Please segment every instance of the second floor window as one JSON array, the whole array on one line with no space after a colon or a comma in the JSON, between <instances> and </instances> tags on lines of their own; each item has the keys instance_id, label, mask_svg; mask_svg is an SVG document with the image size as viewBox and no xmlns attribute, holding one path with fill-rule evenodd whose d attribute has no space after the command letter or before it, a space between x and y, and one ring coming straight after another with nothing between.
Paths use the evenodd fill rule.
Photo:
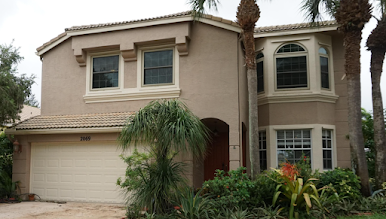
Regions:
<instances>
[{"instance_id":1,"label":"second floor window","mask_svg":"<svg viewBox=\"0 0 386 219\"><path fill-rule=\"evenodd\" d=\"M323 48L320 48L319 51L320 58L321 80L321 87L327 89L331 88L330 87L329 76L329 63L327 50Z\"/></svg>"},{"instance_id":2,"label":"second floor window","mask_svg":"<svg viewBox=\"0 0 386 219\"><path fill-rule=\"evenodd\" d=\"M297 88L308 87L307 64L307 56L306 58L307 53L303 47L297 44L287 44L281 47L280 47L276 54L276 73L277 89Z\"/></svg>"},{"instance_id":3,"label":"second floor window","mask_svg":"<svg viewBox=\"0 0 386 219\"><path fill-rule=\"evenodd\" d=\"M107 88L111 88L118 87L118 83L119 73L118 75L119 67L119 55L113 55L115 56L94 57L93 59L92 74L92 89Z\"/></svg>"},{"instance_id":4,"label":"second floor window","mask_svg":"<svg viewBox=\"0 0 386 219\"><path fill-rule=\"evenodd\" d=\"M163 50L161 51L154 51L144 52L144 61L143 84L146 85L169 84L173 84L173 50Z\"/></svg>"},{"instance_id":5,"label":"second floor window","mask_svg":"<svg viewBox=\"0 0 386 219\"><path fill-rule=\"evenodd\" d=\"M264 57L263 53L260 53L256 55L256 61L257 79L257 91L259 92L263 92L264 90L264 76L263 59Z\"/></svg>"}]
</instances>

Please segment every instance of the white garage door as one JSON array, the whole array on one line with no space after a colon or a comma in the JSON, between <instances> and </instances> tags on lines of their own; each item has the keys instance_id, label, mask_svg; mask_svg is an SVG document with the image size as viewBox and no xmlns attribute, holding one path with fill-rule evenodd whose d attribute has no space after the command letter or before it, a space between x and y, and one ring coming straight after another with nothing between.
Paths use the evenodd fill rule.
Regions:
<instances>
[{"instance_id":1,"label":"white garage door","mask_svg":"<svg viewBox=\"0 0 386 219\"><path fill-rule=\"evenodd\" d=\"M123 203L123 198L119 189L116 185L117 178L125 175L126 164L119 158L120 150L117 150L117 146L115 142L93 142L91 143L33 143L31 153L31 192L39 195L42 199L49 200L75 201L90 202L119 203Z\"/></svg>"}]
</instances>

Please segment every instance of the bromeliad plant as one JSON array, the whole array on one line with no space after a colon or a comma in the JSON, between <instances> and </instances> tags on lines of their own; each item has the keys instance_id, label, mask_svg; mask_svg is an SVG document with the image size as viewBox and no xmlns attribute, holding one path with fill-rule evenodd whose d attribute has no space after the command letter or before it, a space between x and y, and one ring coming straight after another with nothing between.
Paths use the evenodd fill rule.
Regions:
<instances>
[{"instance_id":1,"label":"bromeliad plant","mask_svg":"<svg viewBox=\"0 0 386 219\"><path fill-rule=\"evenodd\" d=\"M296 177L299 175L299 171L296 166L296 164L291 164L287 162L283 164L280 170L276 170L281 176L283 180L277 187L272 202L274 206L278 203L281 206L289 208L289 218L291 219L295 218L298 219L300 214L306 210L307 214L309 214L313 204L322 209L319 199L318 191L315 186L313 182L319 179L314 178L309 178L304 185L303 180L304 179Z\"/></svg>"}]
</instances>

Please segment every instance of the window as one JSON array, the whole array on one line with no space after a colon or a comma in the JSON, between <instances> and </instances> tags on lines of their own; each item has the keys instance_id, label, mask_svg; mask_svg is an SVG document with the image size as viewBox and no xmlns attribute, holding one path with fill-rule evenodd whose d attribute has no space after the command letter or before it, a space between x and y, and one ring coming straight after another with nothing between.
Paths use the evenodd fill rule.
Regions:
<instances>
[{"instance_id":1,"label":"window","mask_svg":"<svg viewBox=\"0 0 386 219\"><path fill-rule=\"evenodd\" d=\"M92 89L107 88L111 88L118 87L119 69L119 55L113 55L115 56L93 57L92 62Z\"/></svg>"},{"instance_id":2,"label":"window","mask_svg":"<svg viewBox=\"0 0 386 219\"><path fill-rule=\"evenodd\" d=\"M260 131L259 134L259 146L260 152L259 150L260 156L260 169L263 170L267 170L267 154L266 137L266 131Z\"/></svg>"},{"instance_id":3,"label":"window","mask_svg":"<svg viewBox=\"0 0 386 219\"><path fill-rule=\"evenodd\" d=\"M295 88L308 87L307 70L307 63L306 52L304 48L299 45L295 44L288 44L283 46L277 51L276 58L276 71L277 89Z\"/></svg>"},{"instance_id":4,"label":"window","mask_svg":"<svg viewBox=\"0 0 386 219\"><path fill-rule=\"evenodd\" d=\"M332 131L330 130L322 130L322 136L323 154L323 169L331 169L333 168L332 161L332 149L333 151L332 142Z\"/></svg>"},{"instance_id":5,"label":"window","mask_svg":"<svg viewBox=\"0 0 386 219\"><path fill-rule=\"evenodd\" d=\"M173 50L169 50L155 51L144 52L144 67L143 84L146 85L169 84L173 84Z\"/></svg>"},{"instance_id":6,"label":"window","mask_svg":"<svg viewBox=\"0 0 386 219\"><path fill-rule=\"evenodd\" d=\"M321 76L321 87L327 89L331 88L330 87L329 78L329 63L327 50L323 48L320 48L319 51L320 58Z\"/></svg>"},{"instance_id":7,"label":"window","mask_svg":"<svg viewBox=\"0 0 386 219\"><path fill-rule=\"evenodd\" d=\"M302 155L309 157L311 162L311 130L277 130L277 148L278 164L280 164L287 161L291 163L295 163L303 159Z\"/></svg>"},{"instance_id":8,"label":"window","mask_svg":"<svg viewBox=\"0 0 386 219\"><path fill-rule=\"evenodd\" d=\"M264 57L263 53L260 53L256 55L256 61L257 79L257 92L263 92L264 90L264 79L263 62L263 57Z\"/></svg>"}]
</instances>

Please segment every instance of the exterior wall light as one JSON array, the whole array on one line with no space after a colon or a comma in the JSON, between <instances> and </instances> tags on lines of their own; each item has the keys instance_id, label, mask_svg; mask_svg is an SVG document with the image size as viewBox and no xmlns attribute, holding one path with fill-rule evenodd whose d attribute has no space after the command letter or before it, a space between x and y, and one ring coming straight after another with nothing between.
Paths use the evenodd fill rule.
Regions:
<instances>
[{"instance_id":1,"label":"exterior wall light","mask_svg":"<svg viewBox=\"0 0 386 219\"><path fill-rule=\"evenodd\" d=\"M19 155L22 151L22 146L16 139L13 143L13 150L15 153L19 153Z\"/></svg>"}]
</instances>

